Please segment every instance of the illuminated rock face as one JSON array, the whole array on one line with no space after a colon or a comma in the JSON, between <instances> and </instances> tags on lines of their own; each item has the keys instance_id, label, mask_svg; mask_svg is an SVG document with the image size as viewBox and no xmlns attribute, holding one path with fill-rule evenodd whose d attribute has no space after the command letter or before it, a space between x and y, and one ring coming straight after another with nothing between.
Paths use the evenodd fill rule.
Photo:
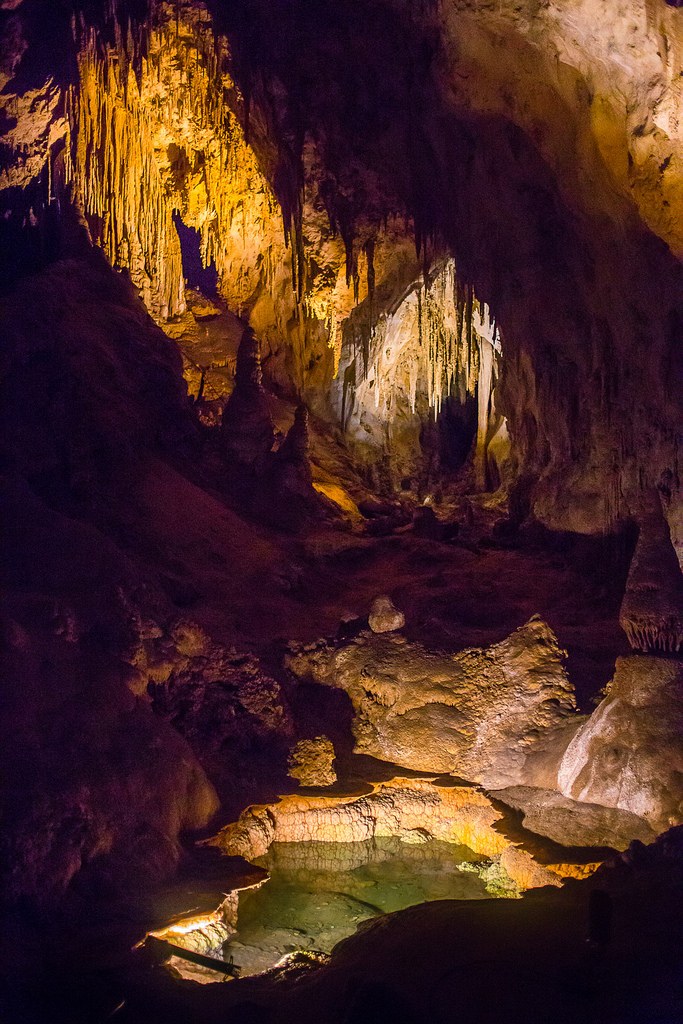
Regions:
<instances>
[{"instance_id":1,"label":"illuminated rock face","mask_svg":"<svg viewBox=\"0 0 683 1024\"><path fill-rule=\"evenodd\" d=\"M257 6L247 5L251 36L233 20L234 40L257 104L278 81L278 106L270 105L270 133L292 141L291 123L305 124L319 145L318 178L326 185L326 206L357 254L368 239L369 212L409 209L419 244L427 238L436 253L443 242L454 255L458 274L493 311L503 339L503 366L495 406L507 419L516 473L529 483L530 506L548 525L589 532L609 526L624 509L623 495L675 472L676 426L681 411L670 383L678 365L674 337L681 331L680 266L673 257L680 245L674 198L680 191L681 146L676 114L680 91L681 28L678 13L660 1L627 5L558 2L540 8L503 3L489 8L454 2L416 7L399 0L389 6L373 6L346 37L352 15L344 4L320 5L315 13L279 19L274 11L260 19ZM364 345L354 335L350 316L339 366L349 365L348 388L373 380L380 350L376 316L366 318ZM290 160L280 153L284 180L297 181L297 149ZM408 133L397 133L387 108L408 123ZM349 44L336 52L327 21ZM260 75L249 77L249 61L258 61ZM381 291L376 273L375 304Z\"/></svg>"},{"instance_id":2,"label":"illuminated rock face","mask_svg":"<svg viewBox=\"0 0 683 1024\"><path fill-rule=\"evenodd\" d=\"M529 758L558 757L562 747L552 754L554 735L561 745L562 728L578 724L573 690L562 666L562 653L551 630L537 618L488 650L471 649L454 655L441 654L391 634L361 637L353 643L332 648L322 647L292 655L288 667L301 679L312 679L325 685L344 688L351 698L355 709L354 730L357 750L413 769L452 773L495 789L526 782Z\"/></svg>"},{"instance_id":3,"label":"illuminated rock face","mask_svg":"<svg viewBox=\"0 0 683 1024\"><path fill-rule=\"evenodd\" d=\"M586 723L580 727L564 753L558 772L558 788L567 796L629 811L642 817L659 831L683 821L683 745L681 741L683 722L683 702L681 696L681 667L679 662L647 656L633 656L618 659L614 678L609 685L604 699Z\"/></svg>"},{"instance_id":4,"label":"illuminated rock face","mask_svg":"<svg viewBox=\"0 0 683 1024\"><path fill-rule=\"evenodd\" d=\"M184 310L183 271L172 211L198 233L201 258L215 264L221 291L234 312L244 314L272 352L285 351L289 377L319 412L346 426L359 449L396 451L404 468L423 420L457 376L445 315L436 337L415 331L417 284L422 276L425 314L431 286L424 285L447 250L455 254L459 279L493 310L505 344L495 408L507 419L513 454L510 470L535 481L530 500L545 522L590 532L610 524L621 509L621 493L658 480L675 462L675 424L681 412L670 390L681 318L679 268L644 225L679 254L683 245L677 210L681 196L680 16L661 0L635 0L627 5L559 0L540 8L503 2L490 9L449 0L419 8L400 0L372 7L361 26L346 3L265 12L258 4L152 3L147 24L139 25L123 0L94 27L79 15L56 34L78 65L78 79L66 90L63 67L44 83L20 73L23 53L38 50L37 30L18 5L5 15L9 44L3 52L5 139L13 162L3 178L3 208L20 236L23 223L39 225L72 197L113 264L128 269L149 309L160 319ZM477 344L467 351L466 387L472 387L478 358ZM506 443L494 421L491 430L503 462Z\"/></svg>"},{"instance_id":5,"label":"illuminated rock face","mask_svg":"<svg viewBox=\"0 0 683 1024\"><path fill-rule=\"evenodd\" d=\"M468 847L476 853L499 858L504 870L522 888L559 883L556 874L536 863L528 853L518 849L493 827L501 816L482 793L471 787L443 787L424 780L398 779L375 786L371 795L358 797L284 797L276 804L248 808L236 823L229 825L210 841L228 854L253 859L264 855L273 842L357 843L376 837L400 837L403 841L419 843L433 838Z\"/></svg>"}]
</instances>

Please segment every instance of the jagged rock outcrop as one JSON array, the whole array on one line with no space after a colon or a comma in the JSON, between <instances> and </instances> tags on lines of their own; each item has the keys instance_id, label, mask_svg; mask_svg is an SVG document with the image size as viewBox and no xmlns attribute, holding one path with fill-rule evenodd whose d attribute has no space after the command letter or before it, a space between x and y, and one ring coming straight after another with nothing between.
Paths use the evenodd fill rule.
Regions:
<instances>
[{"instance_id":1,"label":"jagged rock outcrop","mask_svg":"<svg viewBox=\"0 0 683 1024\"><path fill-rule=\"evenodd\" d=\"M344 689L354 703L356 750L414 769L449 772L496 789L526 781L527 761L544 748L550 734L560 731L576 713L573 690L563 668L562 653L550 628L536 617L504 641L486 650L471 649L452 655L428 649L394 634L362 635L351 643L300 649L288 656L288 667L298 678Z\"/></svg>"},{"instance_id":2,"label":"jagged rock outcrop","mask_svg":"<svg viewBox=\"0 0 683 1024\"><path fill-rule=\"evenodd\" d=\"M679 661L642 655L618 659L615 674L602 701L569 743L559 766L557 787L566 797L625 810L641 817L659 832L683 819L683 691L683 667Z\"/></svg>"},{"instance_id":3,"label":"jagged rock outcrop","mask_svg":"<svg viewBox=\"0 0 683 1024\"><path fill-rule=\"evenodd\" d=\"M671 539L669 526L664 516L658 493L644 494L639 504L639 536L630 569L620 613L620 623L634 649L648 651L678 652L683 644L683 577Z\"/></svg>"}]
</instances>

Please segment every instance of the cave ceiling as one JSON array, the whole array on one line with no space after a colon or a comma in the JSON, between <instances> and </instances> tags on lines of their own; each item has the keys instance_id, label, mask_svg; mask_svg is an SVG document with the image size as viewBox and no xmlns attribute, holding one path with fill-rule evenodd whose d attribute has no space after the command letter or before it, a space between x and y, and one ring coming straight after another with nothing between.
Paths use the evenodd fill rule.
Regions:
<instances>
[{"instance_id":1,"label":"cave ceiling","mask_svg":"<svg viewBox=\"0 0 683 1024\"><path fill-rule=\"evenodd\" d=\"M384 341L390 319L408 294L427 287L446 258L454 258L459 312L492 317L504 343L496 400L512 440L512 475L536 480L536 512L550 524L592 530L614 521L634 489L676 476L678 399L670 384L680 376L680 264L683 242L680 100L683 44L680 13L662 0L628 3L408 3L398 0L373 3L165 2L50 5L50 31L57 45L46 47L39 3L4 3L3 98L4 152L10 159L1 179L5 239L33 234L26 259L38 264L56 243L52 224L58 204L70 200L113 265L127 270L150 312L160 323L186 313L182 257L174 216L198 233L201 260L215 269L221 294L234 314L248 317L267 354L282 353L293 389L328 420L373 436L379 407L410 418L415 408L415 380L433 408L458 384L448 332L440 323L427 358L392 362L382 395ZM370 396L361 393L376 377L378 389Z\"/></svg>"}]
</instances>

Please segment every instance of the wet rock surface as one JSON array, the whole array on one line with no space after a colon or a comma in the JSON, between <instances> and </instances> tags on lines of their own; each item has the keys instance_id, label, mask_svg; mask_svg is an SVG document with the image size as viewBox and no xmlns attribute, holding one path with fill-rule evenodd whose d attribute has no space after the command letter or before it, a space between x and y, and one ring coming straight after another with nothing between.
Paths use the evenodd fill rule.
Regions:
<instances>
[{"instance_id":1,"label":"wet rock surface","mask_svg":"<svg viewBox=\"0 0 683 1024\"><path fill-rule=\"evenodd\" d=\"M520 900L437 901L372 918L334 948L326 962L303 972L297 962L260 977L198 990L167 977L130 976L125 989L129 1021L169 1019L240 1020L247 1011L268 1024L326 1020L338 1024L354 1018L381 1020L380 1014L412 1024L452 1021L454 1004L465 1021L495 1021L501 1013L511 1022L552 1019L567 1024L591 1015L600 1022L618 1018L628 1024L677 1018L683 1005L678 954L681 938L681 829L675 829L647 848L635 843L588 882L567 882L562 889L535 890ZM588 890L599 890L612 924L596 921Z\"/></svg>"},{"instance_id":2,"label":"wet rock surface","mask_svg":"<svg viewBox=\"0 0 683 1024\"><path fill-rule=\"evenodd\" d=\"M230 855L238 855L255 862L267 853L272 843L314 843L323 857L324 843L365 843L375 839L394 838L415 846L435 840L462 846L491 859L500 867L502 877L521 889L542 885L559 885L558 874L540 864L525 850L516 848L498 827L501 815L482 792L471 786L443 785L424 779L403 779L399 777L372 785L368 794L353 796L287 796L275 804L249 807L235 823L228 825L207 842Z\"/></svg>"}]
</instances>

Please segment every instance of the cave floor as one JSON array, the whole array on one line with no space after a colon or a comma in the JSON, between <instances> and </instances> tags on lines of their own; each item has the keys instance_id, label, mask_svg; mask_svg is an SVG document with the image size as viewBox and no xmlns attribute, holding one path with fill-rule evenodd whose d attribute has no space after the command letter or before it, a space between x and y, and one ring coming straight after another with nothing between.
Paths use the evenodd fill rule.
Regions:
<instances>
[{"instance_id":1,"label":"cave floor","mask_svg":"<svg viewBox=\"0 0 683 1024\"><path fill-rule=\"evenodd\" d=\"M617 622L628 560L614 538L575 538L538 529L504 540L493 535L502 514L500 507L480 502L473 523L461 522L457 538L444 542L418 537L409 525L380 538L366 532L323 523L301 537L282 537L253 525L235 512L217 492L191 481L188 474L150 457L144 472L109 512L109 528L118 545L170 596L180 615L199 624L215 640L259 657L270 672L280 663L283 645L290 641L309 642L339 636L344 629L366 629L370 602L385 592L406 615L405 637L452 651L499 642L536 613L547 621L568 653L567 668L580 708L585 711L613 673L615 658L630 650ZM111 1013L107 976L118 976L120 963L106 963L112 949L130 949L128 938L139 937L140 921L166 916L167 910L138 904L132 922L127 912L107 924L93 919L91 901L85 901L82 921L64 920L63 936L77 932L79 951L86 947L97 968L62 949L45 984L47 1006L52 984L57 1002L73 1007L68 989L79 988L78 1002L87 1001L91 979L102 1008ZM28 963L43 951L30 922L24 947L15 955ZM164 996L155 992L149 1020L163 1018ZM192 1006L187 1019L214 1019L215 1010ZM57 1008L52 1019L97 1020L97 1011L61 1017ZM175 1005L168 1019L182 1020L184 1010ZM59 923L52 923L55 946L60 947ZM459 503L455 502L439 515L456 515ZM54 977L68 962L71 966L62 978ZM214 900L216 885L211 884L209 899ZM229 885L223 874L218 888Z\"/></svg>"},{"instance_id":2,"label":"cave floor","mask_svg":"<svg viewBox=\"0 0 683 1024\"><path fill-rule=\"evenodd\" d=\"M169 593L182 614L201 625L213 639L264 658L287 642L334 638L345 628L361 627L374 597L385 592L406 615L405 637L452 651L497 644L536 613L548 622L568 656L567 667L581 710L590 710L591 701L612 676L616 657L630 650L617 621L628 563L621 540L557 534L538 528L502 542L491 535L496 521L502 517L499 505L480 503L475 523L461 527L456 539L444 542L418 537L409 525L384 538L322 524L302 537L278 536L247 523L221 500L166 464L153 460L128 505L115 510L119 542Z\"/></svg>"}]
</instances>

